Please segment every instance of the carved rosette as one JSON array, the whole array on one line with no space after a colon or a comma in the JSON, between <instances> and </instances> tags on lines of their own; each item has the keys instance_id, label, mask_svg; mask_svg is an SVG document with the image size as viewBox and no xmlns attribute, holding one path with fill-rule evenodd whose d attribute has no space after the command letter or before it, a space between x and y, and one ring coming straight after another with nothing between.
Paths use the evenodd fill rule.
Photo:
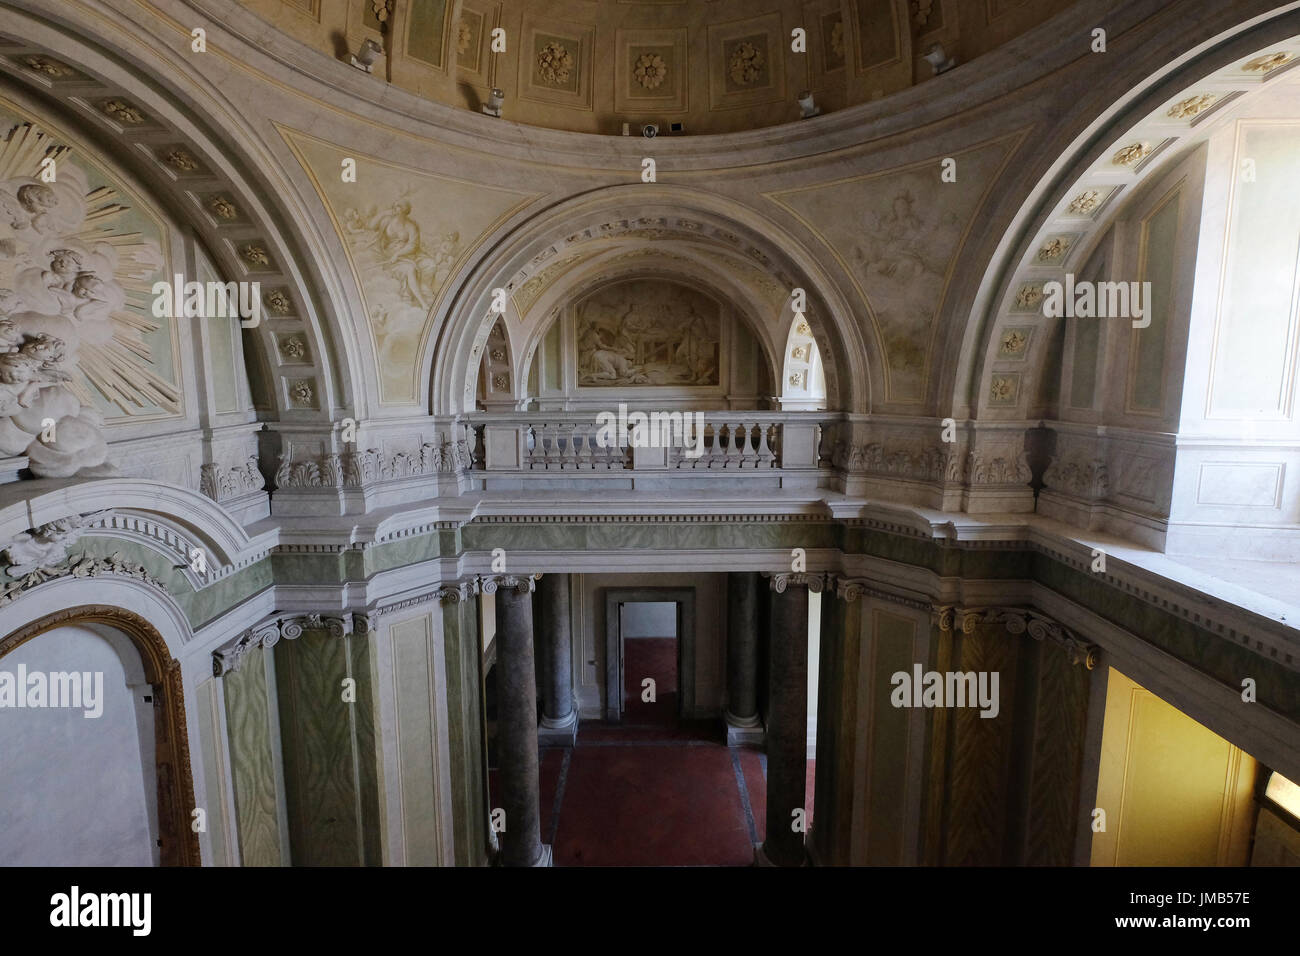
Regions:
<instances>
[{"instance_id":1,"label":"carved rosette","mask_svg":"<svg viewBox=\"0 0 1300 956\"><path fill-rule=\"evenodd\" d=\"M934 620L941 631L950 632L960 629L963 634L973 634L981 623L1001 624L1012 635L1026 634L1038 641L1048 640L1063 649L1072 665L1083 664L1087 670L1094 670L1100 661L1101 648L1080 638L1067 628L1037 611L1019 607L991 607L961 608L954 606L940 606L934 610Z\"/></svg>"}]
</instances>

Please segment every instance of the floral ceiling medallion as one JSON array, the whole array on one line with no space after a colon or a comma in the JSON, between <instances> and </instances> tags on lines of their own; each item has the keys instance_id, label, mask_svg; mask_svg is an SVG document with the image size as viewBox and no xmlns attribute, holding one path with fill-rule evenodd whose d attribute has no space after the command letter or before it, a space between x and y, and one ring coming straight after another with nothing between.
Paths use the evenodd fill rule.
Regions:
<instances>
[{"instance_id":1,"label":"floral ceiling medallion","mask_svg":"<svg viewBox=\"0 0 1300 956\"><path fill-rule=\"evenodd\" d=\"M661 54L645 53L638 57L634 66L634 80L645 89L655 89L662 85L667 75L667 66Z\"/></svg>"}]
</instances>

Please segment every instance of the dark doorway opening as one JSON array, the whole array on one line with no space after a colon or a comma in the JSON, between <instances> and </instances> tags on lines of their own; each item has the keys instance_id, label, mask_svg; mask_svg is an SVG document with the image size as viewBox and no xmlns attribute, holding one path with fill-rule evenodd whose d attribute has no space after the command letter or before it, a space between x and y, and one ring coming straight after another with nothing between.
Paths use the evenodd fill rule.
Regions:
<instances>
[{"instance_id":1,"label":"dark doorway opening","mask_svg":"<svg viewBox=\"0 0 1300 956\"><path fill-rule=\"evenodd\" d=\"M620 634L623 663L623 719L626 724L671 726L679 715L679 695L678 691L679 653L678 627L679 605L674 602L628 602L620 605Z\"/></svg>"}]
</instances>

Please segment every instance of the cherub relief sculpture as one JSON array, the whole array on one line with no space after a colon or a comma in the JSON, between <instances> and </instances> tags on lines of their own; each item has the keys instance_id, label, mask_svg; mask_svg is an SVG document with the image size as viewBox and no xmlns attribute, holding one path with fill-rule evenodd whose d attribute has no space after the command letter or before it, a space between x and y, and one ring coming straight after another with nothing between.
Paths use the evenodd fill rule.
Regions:
<instances>
[{"instance_id":1,"label":"cherub relief sculpture","mask_svg":"<svg viewBox=\"0 0 1300 956\"><path fill-rule=\"evenodd\" d=\"M101 413L91 405L87 382L120 406L163 406L179 401L179 392L147 369L148 351L138 337L149 324L124 314L127 299L118 270L139 280L163 265L156 242L110 234L111 221L125 210L109 188L90 189L86 174L52 139L44 150L37 148L50 138L29 124L18 124L0 139L0 171L24 168L15 157L54 156L59 160L57 182L40 182L32 175L0 179L0 457L27 455L31 472L38 477L92 476L110 473ZM87 218L94 212L97 229L87 229Z\"/></svg>"},{"instance_id":2,"label":"cherub relief sculpture","mask_svg":"<svg viewBox=\"0 0 1300 956\"><path fill-rule=\"evenodd\" d=\"M396 281L401 300L424 310L431 308L437 292L447 277L455 260L460 238L457 231L449 232L430 247L422 240L420 226L410 217L411 203L400 198L383 214L372 207L364 212L353 207L344 212L344 227L356 251L370 257L388 276Z\"/></svg>"}]
</instances>

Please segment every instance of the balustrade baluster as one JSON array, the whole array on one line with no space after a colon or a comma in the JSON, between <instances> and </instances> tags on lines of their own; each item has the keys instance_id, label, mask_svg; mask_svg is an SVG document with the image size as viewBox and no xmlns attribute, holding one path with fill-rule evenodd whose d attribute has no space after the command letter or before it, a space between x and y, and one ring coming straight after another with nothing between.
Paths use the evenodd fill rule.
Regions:
<instances>
[{"instance_id":1,"label":"balustrade baluster","mask_svg":"<svg viewBox=\"0 0 1300 956\"><path fill-rule=\"evenodd\" d=\"M758 468L763 469L774 467L775 462L775 456L769 445L768 439L769 431L775 431L778 426L768 424L759 424L758 429L758 448L756 454Z\"/></svg>"}]
</instances>

